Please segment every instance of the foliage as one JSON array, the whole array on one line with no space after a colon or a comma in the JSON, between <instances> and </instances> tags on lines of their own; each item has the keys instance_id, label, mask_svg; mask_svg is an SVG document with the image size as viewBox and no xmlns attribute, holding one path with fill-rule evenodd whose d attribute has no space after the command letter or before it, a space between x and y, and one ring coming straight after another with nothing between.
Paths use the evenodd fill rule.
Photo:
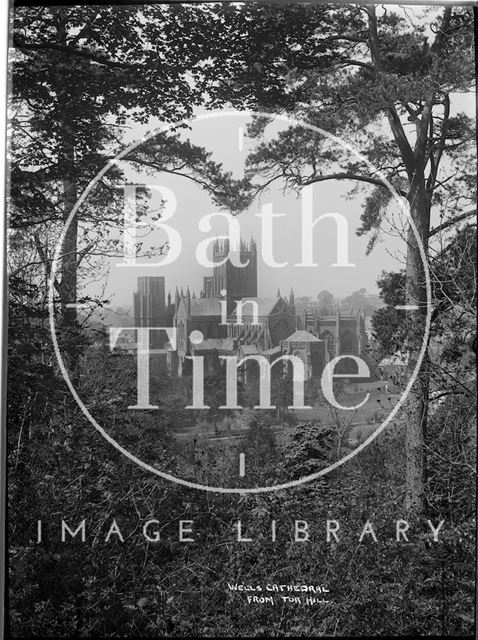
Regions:
<instances>
[{"instance_id":1,"label":"foliage","mask_svg":"<svg viewBox=\"0 0 478 640\"><path fill-rule=\"evenodd\" d=\"M298 479L316 473L326 466L331 459L332 444L334 439L332 428L315 423L299 423L295 428L291 438L292 445L285 458L285 468L292 479Z\"/></svg>"},{"instance_id":2,"label":"foliage","mask_svg":"<svg viewBox=\"0 0 478 640\"><path fill-rule=\"evenodd\" d=\"M472 12L466 7L445 7L429 21L434 37L430 44L423 25L415 25L404 11L392 11L372 5L344 7L341 21L330 11L331 23L324 27L320 44L328 48L329 61L321 48L315 52L315 64L311 67L308 55L300 56L293 70L291 84L300 94L290 104L289 97L277 101L274 111L284 111L296 122L270 136L266 117L258 117L248 134L258 142L247 158L247 176L264 190L274 181L280 181L286 191L297 191L326 181L347 180L353 187L368 185L358 235L369 234L368 253L385 233L397 234L406 244L405 285L406 303L410 307L404 329L404 347L412 363L417 362L426 325L427 293L425 260L428 256L429 239L437 230L431 229L432 213L438 214L447 226L476 214L476 192L471 175L475 168L476 140L474 123L466 113L453 114L454 97L462 92L470 92L474 82ZM408 438L406 511L423 513L426 460L424 453L429 381L426 361L420 365L407 403L409 420ZM386 338L388 348L396 338L393 331ZM386 325L386 311L378 318Z\"/></svg>"},{"instance_id":3,"label":"foliage","mask_svg":"<svg viewBox=\"0 0 478 640\"><path fill-rule=\"evenodd\" d=\"M372 324L374 333L374 337L379 343L382 355L395 353L398 350L403 347L406 334L406 327L403 321L403 314L394 306L406 304L405 281L405 273L402 271L397 273L393 272L385 273L383 271L381 276L377 281L380 291L380 296L387 306L376 310L372 317Z\"/></svg>"},{"instance_id":4,"label":"foliage","mask_svg":"<svg viewBox=\"0 0 478 640\"><path fill-rule=\"evenodd\" d=\"M335 303L333 294L326 290L322 290L317 296L318 306L318 310L319 314L324 315L333 315Z\"/></svg>"}]
</instances>

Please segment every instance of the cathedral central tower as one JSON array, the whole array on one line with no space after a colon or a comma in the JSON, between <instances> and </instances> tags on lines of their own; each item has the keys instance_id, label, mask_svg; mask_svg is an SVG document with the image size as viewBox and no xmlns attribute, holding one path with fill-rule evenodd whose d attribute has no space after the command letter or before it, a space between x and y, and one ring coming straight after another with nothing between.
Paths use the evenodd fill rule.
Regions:
<instances>
[{"instance_id":1,"label":"cathedral central tower","mask_svg":"<svg viewBox=\"0 0 478 640\"><path fill-rule=\"evenodd\" d=\"M208 297L221 298L221 290L227 290L227 313L230 314L235 307L235 302L243 298L252 298L257 297L257 249L255 241L252 237L248 245L241 239L239 255L241 264L244 264L248 262L247 266L239 267L234 266L229 258L224 264L213 267L212 281L206 296ZM229 255L230 245L227 239L222 242L216 241L213 247L213 261L217 263L223 261L225 257Z\"/></svg>"}]
</instances>

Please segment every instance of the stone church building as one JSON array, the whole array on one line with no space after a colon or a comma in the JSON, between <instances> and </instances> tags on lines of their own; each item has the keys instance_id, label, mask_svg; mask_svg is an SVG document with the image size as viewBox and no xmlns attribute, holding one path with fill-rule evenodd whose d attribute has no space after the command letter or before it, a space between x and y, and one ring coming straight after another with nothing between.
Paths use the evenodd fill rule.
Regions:
<instances>
[{"instance_id":1,"label":"stone church building","mask_svg":"<svg viewBox=\"0 0 478 640\"><path fill-rule=\"evenodd\" d=\"M272 362L282 355L293 354L301 358L305 364L306 379L320 377L326 363L338 355L359 355L366 346L365 319L363 312L353 315L344 315L337 309L335 315L319 316L316 309L306 309L301 316L297 315L292 288L288 297L281 295L279 290L275 297L257 297L257 246L252 238L248 245L241 240L238 258L245 267L237 267L228 260L214 267L212 275L203 278L203 288L199 297L191 294L188 286L186 293L176 290L174 304L169 301L167 310L177 331L177 351L168 353L168 364L170 372L181 376L190 374L191 362L187 356L200 355L204 357L205 375L213 374L221 363L220 356L234 355L240 360L247 356L260 355ZM220 263L229 254L229 241L217 242L213 245L213 261ZM253 379L259 368L252 362L245 367L245 379ZM342 362L342 373L355 371L354 363ZM189 337L192 331L200 331L195 340L191 341Z\"/></svg>"},{"instance_id":2,"label":"stone church building","mask_svg":"<svg viewBox=\"0 0 478 640\"><path fill-rule=\"evenodd\" d=\"M341 312L337 305L334 315L320 316L316 308L310 310L306 307L302 318L298 318L298 325L305 330L312 333L319 338L327 342L327 348L330 359L342 355L353 355L358 356L364 351L367 344L367 339L365 321L365 314L363 310L356 313L347 315Z\"/></svg>"},{"instance_id":3,"label":"stone church building","mask_svg":"<svg viewBox=\"0 0 478 640\"><path fill-rule=\"evenodd\" d=\"M345 314L336 307L335 312L321 316L315 302L299 303L300 313L296 307L293 289L288 296L282 296L278 289L276 296L258 297L257 246L252 238L248 244L242 240L235 260L246 266L238 267L227 258L230 247L229 242L216 240L213 246L213 260L216 264L211 275L203 277L203 289L198 297L187 288L185 293L176 288L174 303L169 293L165 302L165 277L140 277L134 297L135 326L174 326L177 332L177 350L167 352L167 367L170 373L181 376L190 374L192 364L188 356L203 355L206 375L215 372L222 362L220 356L235 356L240 360L248 356L263 356L271 363L282 355L296 355L303 361L307 379L320 377L327 362L340 355L360 356L367 360L365 353L367 342L364 312ZM257 363L248 361L244 369L246 382L259 373ZM337 373L356 373L356 364L350 360L341 363ZM164 338L152 337L152 349L165 348ZM190 336L193 331L197 332L191 341Z\"/></svg>"}]
</instances>

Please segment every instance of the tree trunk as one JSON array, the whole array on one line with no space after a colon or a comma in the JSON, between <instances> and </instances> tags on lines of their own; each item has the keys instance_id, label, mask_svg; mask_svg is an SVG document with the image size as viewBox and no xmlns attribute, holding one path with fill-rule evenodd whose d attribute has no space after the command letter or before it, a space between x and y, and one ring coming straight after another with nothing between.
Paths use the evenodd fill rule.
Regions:
<instances>
[{"instance_id":1,"label":"tree trunk","mask_svg":"<svg viewBox=\"0 0 478 640\"><path fill-rule=\"evenodd\" d=\"M425 512L426 463L425 446L428 411L429 379L427 353L425 355L409 395L406 410L407 415L406 438L406 486L405 509L410 516L417 516ZM427 312L427 294L425 268L420 254L418 241L410 226L407 237L406 286L407 305L416 305L417 309L407 312L407 339L408 367L410 372L415 369L423 342ZM411 215L427 256L428 235L430 219L430 203L426 192L424 179L419 178L412 187L409 199Z\"/></svg>"},{"instance_id":2,"label":"tree trunk","mask_svg":"<svg viewBox=\"0 0 478 640\"><path fill-rule=\"evenodd\" d=\"M75 386L78 381L78 366L81 347L81 343L77 321L78 249L78 220L76 214L67 227L63 240L61 250L61 282L59 288L60 293L61 317L59 325L61 337L61 348L64 361L69 372L70 378ZM78 188L75 149L74 116L75 103L67 80L64 87L58 96L61 118L59 122L60 128L61 143L58 158L58 175L62 182L63 208L63 223L66 224L78 198ZM61 9L58 14L58 22L57 27L58 41L65 45L67 41L67 14Z\"/></svg>"},{"instance_id":3,"label":"tree trunk","mask_svg":"<svg viewBox=\"0 0 478 640\"><path fill-rule=\"evenodd\" d=\"M62 246L61 273L61 302L63 323L66 327L75 325L77 320L77 310L76 306L77 300L77 250L78 222L76 214L71 221L66 231ZM74 175L74 144L71 138L71 130L63 123L63 151L60 160L60 167L65 171L65 177L63 181L63 196L64 202L63 219L66 223L78 198L76 179Z\"/></svg>"},{"instance_id":4,"label":"tree trunk","mask_svg":"<svg viewBox=\"0 0 478 640\"><path fill-rule=\"evenodd\" d=\"M66 223L78 198L78 193L75 162L75 145L74 134L68 120L68 115L74 105L74 97L70 94L67 83L59 95L62 118L60 122L61 136L61 145L58 160L59 175L63 176L63 222ZM77 261L78 222L76 215L69 225L64 237L61 254L61 307L62 323L65 328L76 326L77 318L77 270L78 266ZM67 21L67 13L60 9L58 13L57 34L59 43L66 45L67 39L66 27Z\"/></svg>"}]
</instances>

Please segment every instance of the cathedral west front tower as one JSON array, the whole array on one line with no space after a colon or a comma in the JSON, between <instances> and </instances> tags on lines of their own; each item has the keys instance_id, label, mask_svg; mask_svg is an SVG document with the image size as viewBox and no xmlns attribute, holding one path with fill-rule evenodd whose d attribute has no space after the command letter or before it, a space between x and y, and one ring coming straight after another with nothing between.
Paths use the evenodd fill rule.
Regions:
<instances>
[{"instance_id":1,"label":"cathedral west front tower","mask_svg":"<svg viewBox=\"0 0 478 640\"><path fill-rule=\"evenodd\" d=\"M248 245L241 238L238 256L241 264L247 265L242 267L236 267L229 258L224 263L214 267L211 279L203 293L204 297L221 298L221 291L226 289L227 309L228 316L235 308L235 302L244 298L253 298L257 296L257 245L252 237ZM216 241L213 247L213 260L216 264L222 261L229 255L230 247L228 238L222 242Z\"/></svg>"}]
</instances>

